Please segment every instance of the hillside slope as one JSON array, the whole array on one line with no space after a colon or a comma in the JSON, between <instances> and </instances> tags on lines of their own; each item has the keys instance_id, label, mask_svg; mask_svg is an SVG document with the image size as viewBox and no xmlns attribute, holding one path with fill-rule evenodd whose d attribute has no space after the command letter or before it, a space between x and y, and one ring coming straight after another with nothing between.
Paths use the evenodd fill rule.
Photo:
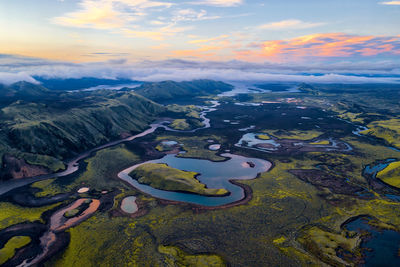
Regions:
<instances>
[{"instance_id":1,"label":"hillside slope","mask_svg":"<svg viewBox=\"0 0 400 267\"><path fill-rule=\"evenodd\" d=\"M198 96L214 94L218 94L223 92L232 90L233 86L225 83L211 80L195 80L190 82L186 81L182 82L167 81L150 83L146 83L137 88L136 88L135 92L141 95L154 101L160 101L169 100L178 97L186 97L186 98Z\"/></svg>"},{"instance_id":2,"label":"hillside slope","mask_svg":"<svg viewBox=\"0 0 400 267\"><path fill-rule=\"evenodd\" d=\"M23 169L29 164L38 165L46 169L54 171L60 169L61 161L89 149L112 140L119 139L124 134L131 134L143 131L165 108L143 97L132 92L121 92L99 91L93 92L60 94L51 98L47 97L40 100L30 101L19 100L9 105L4 105L0 110L0 150L1 166L0 175L1 179L30 176L30 172ZM38 90L37 85L25 85L31 91ZM36 169L33 174L43 174L43 169Z\"/></svg>"}]
</instances>

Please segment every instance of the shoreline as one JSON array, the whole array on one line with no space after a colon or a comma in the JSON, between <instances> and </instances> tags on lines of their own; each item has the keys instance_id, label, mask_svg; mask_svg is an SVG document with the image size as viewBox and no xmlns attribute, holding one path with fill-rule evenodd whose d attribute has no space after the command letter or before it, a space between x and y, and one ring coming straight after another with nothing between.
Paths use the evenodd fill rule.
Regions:
<instances>
[{"instance_id":1,"label":"shoreline","mask_svg":"<svg viewBox=\"0 0 400 267\"><path fill-rule=\"evenodd\" d=\"M148 128L137 134L124 138L116 140L110 142L93 148L89 150L85 151L73 158L66 161L65 163L66 169L59 172L41 175L19 179L14 179L5 181L0 183L0 196L2 196L10 191L20 187L26 186L35 182L36 182L53 178L58 178L67 176L76 172L81 168L79 162L89 157L94 153L106 148L112 147L118 145L122 143L129 142L133 140L147 135L155 132L158 128L162 128L168 131L177 132L181 132L185 133L185 131L174 130L165 125L166 121L159 121L160 117L159 119L150 124ZM195 129L194 129L189 132L194 132L211 127L210 123L210 119L206 118L206 114L213 111L218 110L214 108L219 105L218 100L213 106L209 107L203 106L202 116L201 117L205 126Z\"/></svg>"},{"instance_id":2,"label":"shoreline","mask_svg":"<svg viewBox=\"0 0 400 267\"><path fill-rule=\"evenodd\" d=\"M214 210L225 209L241 205L246 204L251 200L253 196L253 192L250 186L241 183L236 180L229 180L231 183L242 188L244 192L244 196L242 199L229 203L217 206L206 206L179 201L165 200L167 199L158 198L146 193L144 193L140 191L140 193L151 197L156 199L161 205L179 205L183 206L187 205L193 210L197 211Z\"/></svg>"}]
</instances>

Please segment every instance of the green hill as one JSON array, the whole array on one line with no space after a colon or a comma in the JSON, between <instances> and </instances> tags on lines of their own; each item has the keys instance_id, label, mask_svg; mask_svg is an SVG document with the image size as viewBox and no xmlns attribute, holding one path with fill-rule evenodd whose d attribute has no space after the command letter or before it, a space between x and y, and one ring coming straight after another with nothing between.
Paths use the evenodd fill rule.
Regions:
<instances>
[{"instance_id":1,"label":"green hill","mask_svg":"<svg viewBox=\"0 0 400 267\"><path fill-rule=\"evenodd\" d=\"M186 81L182 82L167 81L150 83L146 83L137 88L136 88L135 92L141 95L154 101L160 101L173 99L179 97L184 98L207 95L214 94L218 94L223 92L232 90L233 86L225 83L211 80L195 80L190 82Z\"/></svg>"},{"instance_id":2,"label":"green hill","mask_svg":"<svg viewBox=\"0 0 400 267\"><path fill-rule=\"evenodd\" d=\"M7 86L0 84L0 104L9 103L13 101L20 100L36 100L44 98L52 98L55 94L46 88L40 85L22 81Z\"/></svg>"},{"instance_id":3,"label":"green hill","mask_svg":"<svg viewBox=\"0 0 400 267\"><path fill-rule=\"evenodd\" d=\"M47 94L47 90L43 87L27 83L19 83L7 87L15 94L8 96L8 99L18 99L19 94L24 95L23 99L32 99L28 100L18 100L10 104L2 104L0 111L0 156L1 162L0 177L5 178L30 176L27 165L34 164L53 171L59 169L61 161L71 157L81 152L110 141L121 138L122 134L142 132L156 118L158 114L165 111L164 107L132 92L98 91L92 92ZM43 169L38 169L30 173L38 174L43 173Z\"/></svg>"}]
</instances>

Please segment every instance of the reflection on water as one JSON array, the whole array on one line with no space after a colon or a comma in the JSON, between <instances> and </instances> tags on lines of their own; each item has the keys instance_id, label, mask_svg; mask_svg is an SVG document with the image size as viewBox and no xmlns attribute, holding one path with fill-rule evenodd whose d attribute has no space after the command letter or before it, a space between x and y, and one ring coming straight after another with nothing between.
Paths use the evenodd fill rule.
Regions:
<instances>
[{"instance_id":1,"label":"reflection on water","mask_svg":"<svg viewBox=\"0 0 400 267\"><path fill-rule=\"evenodd\" d=\"M257 174L268 171L271 167L271 163L267 161L255 158L250 158L226 153L221 156L231 158L226 161L220 162L214 162L207 160L174 157L176 155L167 155L161 159L149 161L144 163L133 166L123 171L118 174L119 178L127 182L139 190L158 198L167 200L185 202L205 206L219 206L235 202L244 198L245 193L242 187L233 184L228 180L246 180L256 178ZM194 194L178 192L166 191L153 188L147 185L141 184L129 176L130 172L139 166L148 163L164 163L171 167L182 170L200 173L197 179L209 188L223 188L231 193L227 196L215 197L198 195ZM248 161L254 167L249 167Z\"/></svg>"},{"instance_id":2,"label":"reflection on water","mask_svg":"<svg viewBox=\"0 0 400 267\"><path fill-rule=\"evenodd\" d=\"M136 203L136 197L134 196L130 196L128 197L127 197L122 200L121 207L122 211L126 212L127 213L132 214L138 211L138 207Z\"/></svg>"}]
</instances>

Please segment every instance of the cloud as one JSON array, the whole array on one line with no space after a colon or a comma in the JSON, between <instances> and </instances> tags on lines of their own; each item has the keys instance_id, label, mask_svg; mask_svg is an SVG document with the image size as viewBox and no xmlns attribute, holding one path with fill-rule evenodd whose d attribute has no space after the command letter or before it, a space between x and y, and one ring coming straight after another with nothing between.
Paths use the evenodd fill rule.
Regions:
<instances>
[{"instance_id":1,"label":"cloud","mask_svg":"<svg viewBox=\"0 0 400 267\"><path fill-rule=\"evenodd\" d=\"M219 16L209 16L206 10L195 10L190 8L184 9L173 9L166 16L146 21L144 19L148 14L148 8L157 12L176 5L168 2L164 2L148 0L81 0L76 11L65 14L59 17L53 18L53 23L69 27L90 28L104 30L110 30L128 37L135 38L142 38L160 41L193 28L188 26L182 27L177 24L182 22L208 20L221 18Z\"/></svg>"},{"instance_id":2,"label":"cloud","mask_svg":"<svg viewBox=\"0 0 400 267\"><path fill-rule=\"evenodd\" d=\"M211 68L207 69L189 69L159 69L156 71L147 71L143 70L140 74L132 77L133 79L143 81L163 81L167 80L184 81L199 79L211 79L228 82L295 82L318 83L399 83L398 79L394 78L376 78L345 75L337 74L311 75L289 74L280 74L257 72L243 70L225 69L216 70Z\"/></svg>"},{"instance_id":3,"label":"cloud","mask_svg":"<svg viewBox=\"0 0 400 267\"><path fill-rule=\"evenodd\" d=\"M190 2L190 4L197 5L204 5L222 7L231 7L240 5L244 3L244 0L204 0L202 1Z\"/></svg>"},{"instance_id":4,"label":"cloud","mask_svg":"<svg viewBox=\"0 0 400 267\"><path fill-rule=\"evenodd\" d=\"M257 27L258 29L267 30L276 30L295 29L304 29L316 27L323 25L325 24L323 23L316 23L304 22L300 20L292 19L288 19L290 20L284 20L276 22L273 22L261 25Z\"/></svg>"},{"instance_id":5,"label":"cloud","mask_svg":"<svg viewBox=\"0 0 400 267\"><path fill-rule=\"evenodd\" d=\"M24 73L14 73L0 72L0 84L10 85L10 84L21 81L25 81L38 84L38 82L32 77L28 74Z\"/></svg>"},{"instance_id":6,"label":"cloud","mask_svg":"<svg viewBox=\"0 0 400 267\"><path fill-rule=\"evenodd\" d=\"M54 23L65 26L85 28L104 29L116 29L127 26L146 15L146 9L153 8L168 8L172 6L172 3L147 0L81 0L79 3L79 10L65 14L59 17L53 18Z\"/></svg>"},{"instance_id":7,"label":"cloud","mask_svg":"<svg viewBox=\"0 0 400 267\"><path fill-rule=\"evenodd\" d=\"M222 17L218 16L208 16L206 10L203 10L197 11L190 8L188 9L181 9L175 12L173 18L172 17L172 22L176 23L182 21L198 21L205 20L218 19Z\"/></svg>"},{"instance_id":8,"label":"cloud","mask_svg":"<svg viewBox=\"0 0 400 267\"><path fill-rule=\"evenodd\" d=\"M266 62L262 63L255 63L240 61L200 61L176 59L161 61L146 61L133 63L125 60L75 64L66 62L50 61L29 58L23 62L22 56L0 55L0 81L7 84L21 80L35 82L34 76L50 78L74 78L91 77L112 79L121 78L143 81L154 81L173 80L177 81L199 79L211 79L229 82L298 82L321 83L400 83L400 62L380 61L373 64L369 61L352 62L352 60L333 63L319 63L315 61L311 61L304 63L292 63L286 64ZM13 57L17 63L12 64Z\"/></svg>"},{"instance_id":9,"label":"cloud","mask_svg":"<svg viewBox=\"0 0 400 267\"><path fill-rule=\"evenodd\" d=\"M400 1L387 1L383 2L380 2L380 4L385 5L400 5Z\"/></svg>"},{"instance_id":10,"label":"cloud","mask_svg":"<svg viewBox=\"0 0 400 267\"><path fill-rule=\"evenodd\" d=\"M320 60L328 58L352 58L368 57L382 55L388 55L395 56L400 55L400 36L366 36L352 35L341 33L328 33L326 34L316 34L303 36L288 40L280 40L266 41L258 44L259 49L244 49L236 51L237 58L243 60L268 60L278 62L289 62L313 59Z\"/></svg>"}]
</instances>

